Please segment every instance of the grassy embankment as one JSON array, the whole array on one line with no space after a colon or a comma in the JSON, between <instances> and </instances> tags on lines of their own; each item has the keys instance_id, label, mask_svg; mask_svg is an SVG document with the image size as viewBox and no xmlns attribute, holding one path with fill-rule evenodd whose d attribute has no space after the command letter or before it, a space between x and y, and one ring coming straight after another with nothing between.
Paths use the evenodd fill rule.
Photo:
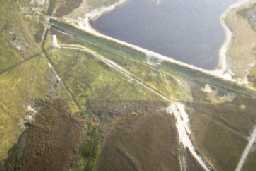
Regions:
<instances>
[{"instance_id":1,"label":"grassy embankment","mask_svg":"<svg viewBox=\"0 0 256 171\"><path fill-rule=\"evenodd\" d=\"M87 33L82 32L70 26L64 25L64 27L56 27L62 30L66 31L72 35L74 39L72 43L80 43L90 48L117 63L144 80L148 73L143 76L143 66L147 66L153 70L157 69L165 74L168 73L167 76L171 75L177 77L177 75L182 76L187 79L191 80L198 85L193 92L196 93L200 92L200 85L202 86L206 83L215 86L216 89L220 90L217 98L220 98L228 93L234 94L236 98L234 101L229 102L229 100L214 105L211 101L202 101L196 100L191 112L193 135L193 139L203 154L209 158L214 166L220 170L225 168L228 170L233 170L235 167L246 144L244 137L248 136L254 123L255 119L253 112L252 100L251 97L255 97L255 92L247 88L228 81L223 80L186 68L180 66L172 63L162 62L161 65L155 68L146 64L146 56L139 52L107 40L96 37ZM194 96L196 99L205 96L202 92ZM225 167L229 161L232 161L228 168ZM198 123L209 123L205 126L201 125ZM241 113L245 114L249 117L242 117ZM214 143L214 139L219 139L220 141ZM253 122L248 122L250 118L254 120ZM245 126L244 123L251 123ZM136 62L141 65L136 66ZM167 92L163 91L163 93L168 94ZM232 150L232 154L228 152ZM244 110L243 105L246 106Z\"/></svg>"},{"instance_id":2,"label":"grassy embankment","mask_svg":"<svg viewBox=\"0 0 256 171\"><path fill-rule=\"evenodd\" d=\"M102 135L106 135L109 130L105 129L112 120L118 116L129 115L137 115L142 116L147 114L148 106L157 106L162 110L167 104L163 103L161 98L132 81L127 79L120 73L110 68L92 55L84 51L63 49L55 49L47 52L49 56L49 61L42 56L31 60L5 73L0 76L1 86L0 91L3 92L1 98L1 122L3 122L3 129L0 128L0 135L6 139L0 146L3 158L7 151L16 140L21 130L17 124L25 116L27 104L33 103L33 99L44 98L49 96L60 97L68 103L73 112L77 110L77 104L82 111L80 111L88 120L88 126L85 137L80 150L81 155L78 163L74 166L74 170L78 171L86 169L91 170L95 169L97 159L101 151ZM175 64L163 62L159 65L149 65L147 61L149 58L142 53L104 39L98 38L90 34L74 29L73 38L67 37L60 34L57 35L61 43L75 43L80 44L117 63L139 78L142 82L156 91L173 100L185 100L190 99L190 94L183 79L187 79L195 81L201 84L208 83L212 84L221 89L225 89L229 91L246 95L250 94L251 92L231 83L207 76L207 75L181 67ZM223 131L220 126L210 120L208 128L202 133L195 118L203 118L196 115L192 119L195 132L200 149L205 149L207 156L214 158L215 164L222 168L226 163L219 159L225 151L220 152L223 144L231 148L235 147L230 145L238 137L231 135L228 130ZM1 65L9 67L28 55L21 55L15 48L11 48L10 44L6 44L2 52L9 52L0 59L6 59ZM18 31L29 30L22 34L30 37L28 41L35 52L40 52L41 50L34 39L27 22L32 20L28 18L24 19L19 14L19 10L16 10L14 16L10 20L21 17L18 21L24 25L26 29L22 28ZM240 143L240 138L234 143L240 147L235 149L235 156L225 155L236 162L244 143ZM48 62L51 62L63 82L56 84L56 76L52 69L48 67ZM215 138L218 139L223 139L224 143L213 143L209 141ZM48 35L46 42L46 50L50 43L50 35ZM217 110L206 106L210 114ZM9 42L9 39L3 37L3 43ZM8 56L14 56L13 60L6 60ZM205 134L209 135L207 141L203 138ZM6 5L13 8L10 4L6 0ZM201 110L195 112L209 113ZM1 20L7 20L5 15ZM17 21L7 22L17 24ZM232 110L227 115L231 117ZM220 136L216 138L216 131ZM231 124L236 123L234 118ZM226 103L225 106L233 106ZM226 142L225 137L229 137ZM8 29L3 35L7 34ZM234 164L229 167L232 169ZM224 118L228 118L225 114Z\"/></svg>"},{"instance_id":3,"label":"grassy embankment","mask_svg":"<svg viewBox=\"0 0 256 171\"><path fill-rule=\"evenodd\" d=\"M78 102L84 112L83 112L87 118L94 117L99 119L101 124L97 126L93 125L90 121L88 124L89 127L85 136L86 137L81 146L81 155L78 163L74 166L74 170L82 170L85 168L90 169L95 168L96 160L101 150L102 134L98 134L113 118L129 114L147 114L145 110L146 106L161 103L162 99L153 93L147 90L133 81L129 81L126 77L110 68L90 54L79 50L59 49L53 50L48 52L48 53L58 73ZM172 86L171 82L162 78L150 69L148 67L140 68L140 72L144 73L145 77L152 75L153 79L152 83L157 83L163 87L168 90L171 95L172 89L167 88Z\"/></svg>"},{"instance_id":4,"label":"grassy embankment","mask_svg":"<svg viewBox=\"0 0 256 171\"><path fill-rule=\"evenodd\" d=\"M1 73L1 127L1 136L5 140L0 143L1 155L1 159L5 158L8 150L16 141L22 130L19 124L23 119L26 113L26 109L28 105L33 104L34 99L40 99L56 97L60 97L66 101L73 112L78 111L78 106L73 102L75 96L82 110L87 116L92 115L92 112L96 112L100 118L105 116L104 114L112 116L112 115L126 113L127 111L119 111L132 101L143 101L147 103L151 101L159 101L158 97L151 93L146 91L141 86L131 84L119 74L113 71L100 62L92 59L90 55L81 52L78 53L71 50L59 51L58 50L49 52L55 68L56 73L54 72L53 68L49 67L49 62L41 52L41 47L32 33L36 33L38 23L34 22L35 16L29 13L24 14L20 7L24 6L29 7L25 2L14 4L7 0L3 7L3 14L11 14L13 17L2 16L1 20L12 25L15 29L14 32L20 36L22 40L21 43L25 43L27 48L21 50L22 52L12 47L8 35L10 28L7 28L2 32L3 36L2 52L4 61L1 61L1 70L9 69ZM32 59L20 64L17 67L15 64L27 57L34 54L34 51L37 55ZM134 107L132 104L128 112L135 111ZM57 74L61 77L61 82L58 81L55 74ZM107 109L104 108L104 104L110 107ZM94 157L88 161L96 161ZM115 108L120 105L120 101L122 106L117 109ZM91 162L85 162L86 167ZM15 9L10 10L9 8L13 8L17 5ZM91 114L85 109L90 109ZM13 60L5 60L10 57ZM51 8L49 13L54 12ZM48 39L46 44L50 45ZM74 64L75 60L79 63ZM10 68L8 67L15 65L15 66ZM106 104L114 104L112 106Z\"/></svg>"},{"instance_id":5,"label":"grassy embankment","mask_svg":"<svg viewBox=\"0 0 256 171\"><path fill-rule=\"evenodd\" d=\"M104 130L103 136L107 131L103 129L110 123L113 118L125 115L134 114L132 115L143 114L147 114L147 106L159 106L159 109L163 110L166 106L163 102L164 100L154 93L137 84L136 82L128 79L122 74L109 67L101 61L97 59L91 54L82 50L58 49L52 50L47 52L47 53L60 77L73 95L81 108L84 112L85 116L99 119L101 124L88 130L86 136L87 138L81 146L81 155L78 163L74 166L74 170L82 170L85 168L95 168L97 159L101 148L102 138L97 138L102 129ZM111 49L107 43L108 50L100 50L98 43L104 46L105 42L96 41L96 46L90 46L92 50L105 57L114 61L126 69L140 79L144 83L156 91L162 94L171 100L188 97L190 95L185 95L184 90L175 78L163 72L160 72L144 62L144 60L138 60L141 54L131 50L123 49L115 45ZM56 32L56 30L52 29L52 33L57 35L59 43L73 43L85 45L83 43L69 37ZM50 42L50 36L47 37L47 42Z\"/></svg>"},{"instance_id":6,"label":"grassy embankment","mask_svg":"<svg viewBox=\"0 0 256 171\"><path fill-rule=\"evenodd\" d=\"M75 42L79 43L104 56L111 60L116 61L119 65L124 66L131 72L137 71L134 69L130 69L135 65L128 65L128 61L136 61L135 64L136 67L136 62L147 66L152 68L171 77L177 77L182 80L182 78L186 80L190 80L202 84L209 84L220 89L223 89L230 92L241 95L256 98L256 93L251 89L237 83L226 80L195 70L191 69L175 63L163 61L160 61L160 65L152 66L148 65L148 61L149 57L146 54L128 47L106 39L95 36L91 34L78 29L72 25L66 24L62 22L51 20L51 25L58 30L63 31L71 35ZM179 92L184 93L184 91L173 91L175 97L179 97L175 93ZM181 98L185 96L186 93L180 95ZM136 68L141 68L141 66Z\"/></svg>"}]
</instances>

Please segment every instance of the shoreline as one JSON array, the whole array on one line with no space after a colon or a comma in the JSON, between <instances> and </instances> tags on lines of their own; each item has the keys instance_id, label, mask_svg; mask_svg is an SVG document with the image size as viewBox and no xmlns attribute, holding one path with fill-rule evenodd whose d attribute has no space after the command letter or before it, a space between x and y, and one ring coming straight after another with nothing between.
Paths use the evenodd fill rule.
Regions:
<instances>
[{"instance_id":1,"label":"shoreline","mask_svg":"<svg viewBox=\"0 0 256 171\"><path fill-rule=\"evenodd\" d=\"M124 4L124 3L128 1L129 0L118 0L117 2L109 6L105 6L98 8L95 9L86 14L85 13L85 18L87 21L89 26L92 28L91 23L90 25L90 21L92 21L96 20L103 15L114 10L115 9L119 6Z\"/></svg>"},{"instance_id":2,"label":"shoreline","mask_svg":"<svg viewBox=\"0 0 256 171\"><path fill-rule=\"evenodd\" d=\"M156 58L160 60L168 61L182 65L191 69L199 70L202 72L221 78L225 80L229 80L234 82L238 82L238 84L244 84L237 81L232 78L232 72L228 66L227 59L227 53L231 44L233 35L231 30L226 23L226 17L230 11L238 8L245 4L249 3L254 0L238 0L234 3L229 6L220 17L220 22L225 32L225 39L219 50L218 62L215 69L208 69L200 68L190 64L177 60L172 57L165 56L151 50L140 47L136 45L131 44L125 41L114 38L104 34L100 32L93 28L90 22L96 20L101 16L108 12L110 12L119 6L123 4L129 0L120 0L115 3L111 5L92 10L90 13L85 14L84 18L80 17L78 18L77 25L79 28L84 30L99 37L114 41L122 45L124 45L136 50L140 51L146 54L146 56Z\"/></svg>"},{"instance_id":3,"label":"shoreline","mask_svg":"<svg viewBox=\"0 0 256 171\"><path fill-rule=\"evenodd\" d=\"M225 75L228 77L232 77L232 71L227 61L228 59L227 53L231 45L233 36L233 33L227 23L226 19L228 15L231 11L239 8L244 5L246 5L252 2L254 0L238 0L238 1L228 7L220 17L220 23L224 30L225 34L225 38L223 43L220 49L219 50L219 57L218 64L216 67L215 72L223 75L228 74L230 75Z\"/></svg>"}]
</instances>

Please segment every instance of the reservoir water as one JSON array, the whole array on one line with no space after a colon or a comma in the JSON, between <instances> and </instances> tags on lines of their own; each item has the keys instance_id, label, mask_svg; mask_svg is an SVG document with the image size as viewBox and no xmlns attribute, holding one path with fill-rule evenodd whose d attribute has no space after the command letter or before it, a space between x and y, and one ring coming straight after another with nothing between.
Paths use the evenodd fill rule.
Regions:
<instances>
[{"instance_id":1,"label":"reservoir water","mask_svg":"<svg viewBox=\"0 0 256 171\"><path fill-rule=\"evenodd\" d=\"M236 0L129 0L112 11L105 14L96 20L91 22L92 25L95 29L104 34L127 42L159 53L173 58L202 68L211 69L215 68L218 62L219 50L225 39L225 35L224 30L220 23L220 17L228 6L236 2Z\"/></svg>"}]
</instances>

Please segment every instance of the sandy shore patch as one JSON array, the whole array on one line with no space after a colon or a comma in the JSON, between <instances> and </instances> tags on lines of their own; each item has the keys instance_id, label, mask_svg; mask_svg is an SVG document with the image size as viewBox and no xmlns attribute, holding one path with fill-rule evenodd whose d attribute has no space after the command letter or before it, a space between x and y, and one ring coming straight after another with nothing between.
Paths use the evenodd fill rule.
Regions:
<instances>
[{"instance_id":1,"label":"sandy shore patch","mask_svg":"<svg viewBox=\"0 0 256 171\"><path fill-rule=\"evenodd\" d=\"M235 74L234 77L238 79L242 79L245 80L249 70L254 62L256 58L254 51L254 50L256 46L256 33L252 28L246 18L239 14L239 11L244 10L242 9L249 8L252 4L252 0L251 3L243 4L240 8L234 9L230 11L226 18L226 22L228 26L232 32L233 33L231 42L230 47L227 51L227 61L233 73Z\"/></svg>"}]
</instances>

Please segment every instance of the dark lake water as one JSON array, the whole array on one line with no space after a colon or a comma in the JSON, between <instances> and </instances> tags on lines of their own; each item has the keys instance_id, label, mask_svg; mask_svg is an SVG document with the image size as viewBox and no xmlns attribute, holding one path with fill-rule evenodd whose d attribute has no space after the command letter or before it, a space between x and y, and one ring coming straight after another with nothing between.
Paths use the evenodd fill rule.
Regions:
<instances>
[{"instance_id":1,"label":"dark lake water","mask_svg":"<svg viewBox=\"0 0 256 171\"><path fill-rule=\"evenodd\" d=\"M156 0L128 0L127 2L114 10L102 16L97 20L92 22L93 27L100 32L107 35L139 46L159 53L196 66L208 69L212 69L215 68L218 62L219 50L223 43L225 38L224 30L220 23L219 18L228 6L237 1L235 0L160 0L158 4Z\"/></svg>"}]
</instances>

